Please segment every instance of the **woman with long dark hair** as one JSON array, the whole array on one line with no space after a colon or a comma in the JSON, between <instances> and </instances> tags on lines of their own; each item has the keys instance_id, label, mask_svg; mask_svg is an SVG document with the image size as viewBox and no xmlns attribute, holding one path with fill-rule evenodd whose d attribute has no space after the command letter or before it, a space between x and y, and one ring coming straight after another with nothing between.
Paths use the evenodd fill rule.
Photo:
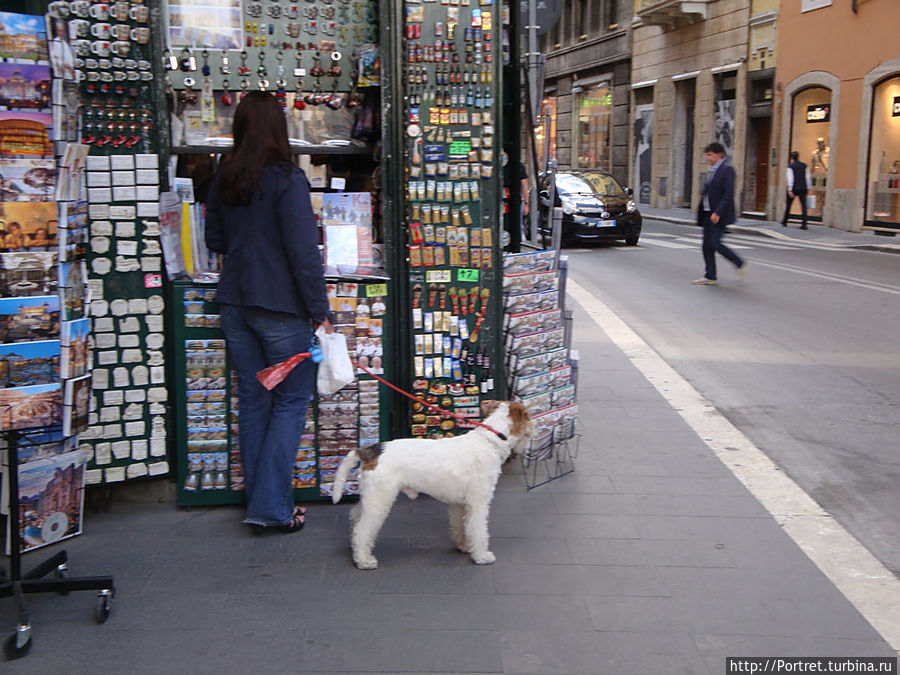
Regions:
<instances>
[{"instance_id":1,"label":"woman with long dark hair","mask_svg":"<svg viewBox=\"0 0 900 675\"><path fill-rule=\"evenodd\" d=\"M245 521L257 532L263 527L277 527L288 533L302 530L305 510L293 504L292 472L314 386L314 364L305 359L270 393L255 379L256 372L310 348L314 321L332 332L316 226L305 173L292 163L285 116L275 96L264 92L249 92L236 109L233 124L234 147L210 189L207 206L206 241L209 250L226 254L217 294L227 346L238 381L240 450L243 464L247 510Z\"/></svg>"}]
</instances>

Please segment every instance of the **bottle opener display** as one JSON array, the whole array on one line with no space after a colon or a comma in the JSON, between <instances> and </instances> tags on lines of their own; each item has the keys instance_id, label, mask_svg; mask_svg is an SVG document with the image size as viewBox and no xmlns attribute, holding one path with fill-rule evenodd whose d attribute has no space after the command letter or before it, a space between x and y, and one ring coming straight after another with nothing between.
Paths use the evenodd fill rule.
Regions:
<instances>
[{"instance_id":1,"label":"bottle opener display","mask_svg":"<svg viewBox=\"0 0 900 675\"><path fill-rule=\"evenodd\" d=\"M492 85L498 43L492 30L497 11L490 0L481 0L479 7L464 0L452 3L405 2L403 83L405 88L404 125L406 142L405 223L408 252L413 392L427 403L477 421L481 417L480 403L483 398L496 398L502 391L499 345L500 318L499 251L499 149ZM409 429L413 436L435 438L463 434L471 425L433 413L422 403L413 403Z\"/></svg>"}]
</instances>

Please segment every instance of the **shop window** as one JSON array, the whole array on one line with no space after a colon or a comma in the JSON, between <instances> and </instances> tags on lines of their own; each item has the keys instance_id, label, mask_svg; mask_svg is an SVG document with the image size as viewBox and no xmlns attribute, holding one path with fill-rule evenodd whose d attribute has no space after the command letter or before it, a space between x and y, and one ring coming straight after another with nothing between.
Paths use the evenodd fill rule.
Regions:
<instances>
[{"instance_id":1,"label":"shop window","mask_svg":"<svg viewBox=\"0 0 900 675\"><path fill-rule=\"evenodd\" d=\"M771 77L753 81L752 84L751 102L754 104L765 103L771 103L773 96L773 78Z\"/></svg>"},{"instance_id":2,"label":"shop window","mask_svg":"<svg viewBox=\"0 0 900 675\"><path fill-rule=\"evenodd\" d=\"M820 87L811 87L798 92L793 96L791 119L791 137L789 151L798 151L801 160L808 165L812 179L812 184L809 188L807 200L808 213L810 217L821 218L824 211L829 163L830 149L829 145L831 117L831 90ZM791 214L800 214L800 205L795 201Z\"/></svg>"},{"instance_id":3,"label":"shop window","mask_svg":"<svg viewBox=\"0 0 900 675\"><path fill-rule=\"evenodd\" d=\"M725 147L726 157L733 160L734 156L736 117L736 88L737 78L734 72L716 76L716 99L714 103L714 124L715 140L721 143Z\"/></svg>"},{"instance_id":4,"label":"shop window","mask_svg":"<svg viewBox=\"0 0 900 675\"><path fill-rule=\"evenodd\" d=\"M542 104L542 116L535 130L535 141L539 167L544 167L544 162L545 151L551 159L556 159L557 108L557 101L556 97L548 97L543 99Z\"/></svg>"},{"instance_id":5,"label":"shop window","mask_svg":"<svg viewBox=\"0 0 900 675\"><path fill-rule=\"evenodd\" d=\"M889 225L900 228L900 75L883 82L876 87L874 93L869 155L867 209L866 218L867 222Z\"/></svg>"},{"instance_id":6,"label":"shop window","mask_svg":"<svg viewBox=\"0 0 900 675\"><path fill-rule=\"evenodd\" d=\"M576 94L576 113L575 146L576 166L583 168L600 168L611 171L611 155L610 146L612 107L612 89L608 82L593 86Z\"/></svg>"}]
</instances>

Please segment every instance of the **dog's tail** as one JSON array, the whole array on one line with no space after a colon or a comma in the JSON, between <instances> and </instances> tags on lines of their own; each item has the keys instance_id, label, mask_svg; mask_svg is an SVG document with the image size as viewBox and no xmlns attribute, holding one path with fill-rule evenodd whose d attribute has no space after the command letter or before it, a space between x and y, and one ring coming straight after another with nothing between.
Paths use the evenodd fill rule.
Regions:
<instances>
[{"instance_id":1,"label":"dog's tail","mask_svg":"<svg viewBox=\"0 0 900 675\"><path fill-rule=\"evenodd\" d=\"M337 504L341 499L346 481L351 468L357 464L360 460L357 452L354 448L344 458L337 469L333 485L332 496L332 503Z\"/></svg>"}]
</instances>

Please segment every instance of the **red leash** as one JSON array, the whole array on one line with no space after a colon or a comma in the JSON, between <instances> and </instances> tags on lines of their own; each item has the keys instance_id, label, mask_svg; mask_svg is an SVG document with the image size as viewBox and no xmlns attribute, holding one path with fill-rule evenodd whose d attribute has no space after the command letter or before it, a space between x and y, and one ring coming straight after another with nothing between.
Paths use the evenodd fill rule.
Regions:
<instances>
[{"instance_id":1,"label":"red leash","mask_svg":"<svg viewBox=\"0 0 900 675\"><path fill-rule=\"evenodd\" d=\"M306 358L310 358L315 362L321 361L321 351L317 349L299 353L282 362L268 367L258 372L255 376L265 388L270 390L277 386L296 365ZM478 426L488 430L504 441L509 440L506 435L481 422L475 421L458 414L452 413L418 398L396 386L355 361L351 360L352 365L363 371L385 385L442 416L453 418L468 425Z\"/></svg>"},{"instance_id":2,"label":"red leash","mask_svg":"<svg viewBox=\"0 0 900 675\"><path fill-rule=\"evenodd\" d=\"M414 401L421 404L430 410L446 417L454 418L467 424L478 426L488 430L504 441L508 440L506 435L481 422L474 421L461 415L449 412L435 405L426 402L410 394L379 376L365 367L352 360L352 364L357 367L383 384L400 393Z\"/></svg>"}]
</instances>

